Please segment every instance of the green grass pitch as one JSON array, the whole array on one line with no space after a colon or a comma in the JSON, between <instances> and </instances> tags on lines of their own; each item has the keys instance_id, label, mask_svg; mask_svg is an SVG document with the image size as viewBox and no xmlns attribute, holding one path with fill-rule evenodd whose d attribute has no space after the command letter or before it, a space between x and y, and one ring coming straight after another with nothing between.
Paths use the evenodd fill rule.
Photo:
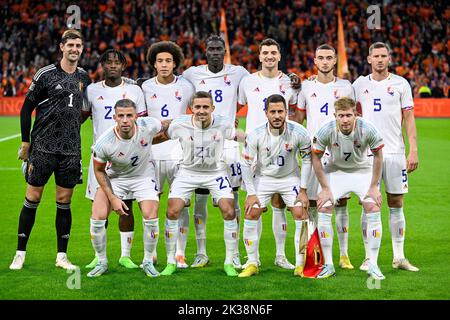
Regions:
<instances>
[{"instance_id":1,"label":"green grass pitch","mask_svg":"<svg viewBox=\"0 0 450 320\"><path fill-rule=\"evenodd\" d=\"M0 299L171 299L293 299L450 299L450 226L448 194L450 190L450 168L449 164L450 140L450 119L417 119L420 164L419 169L409 176L410 191L405 200L405 210L407 225L405 253L410 260L421 269L418 273L394 270L391 266L392 252L386 203L383 203L383 236L379 259L379 264L386 277L378 289L370 289L367 284L367 275L357 269L364 257L360 228L360 209L355 198L349 202L350 222L349 245L349 255L356 269L350 271L337 268L337 276L327 280L303 279L294 277L292 272L274 267L275 247L271 225L271 213L264 214L262 240L260 245L262 265L259 275L244 279L226 277L222 269L224 257L223 222L217 209L209 205L209 219L207 223L207 249L211 263L206 268L181 270L170 277L147 278L141 270L127 270L117 265L120 254L120 241L117 216L113 213L110 217L108 231L108 256L111 272L99 278L91 279L86 277L87 270L83 268L94 256L89 237L90 202L84 198L85 185L76 187L72 202L73 222L68 254L72 262L82 267L79 289L68 289L67 282L74 279L74 275L53 266L56 254L55 217L55 190L53 177L46 187L37 215L35 225L29 242L24 270L11 272L8 268L16 249L17 225L26 187L17 157L17 152L20 142L20 137L1 142L0 172L2 179L0 186L1 201L0 238ZM143 256L142 225L139 210L135 204L135 239L131 255L135 262L140 262ZM163 234L167 192L160 204L160 221L161 235L158 246L159 270L163 269L166 260ZM0 139L20 132L19 119L15 117L0 117ZM92 133L91 124L89 120L82 129L84 167L87 167ZM286 253L291 262L295 262L293 238L294 229L292 217L288 216L288 236L286 244ZM196 248L192 215L186 255L188 263L192 262ZM336 266L338 261L338 242L335 234L334 245L334 259ZM240 252L244 262L245 251L241 235ZM242 206L245 194L241 192L240 199ZM84 170L84 182L88 171Z\"/></svg>"}]
</instances>

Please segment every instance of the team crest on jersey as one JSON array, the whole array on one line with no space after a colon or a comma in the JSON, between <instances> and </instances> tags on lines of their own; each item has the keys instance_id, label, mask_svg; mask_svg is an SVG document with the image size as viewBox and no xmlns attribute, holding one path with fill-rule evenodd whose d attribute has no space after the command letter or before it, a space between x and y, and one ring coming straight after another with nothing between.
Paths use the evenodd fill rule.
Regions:
<instances>
[{"instance_id":1,"label":"team crest on jersey","mask_svg":"<svg viewBox=\"0 0 450 320\"><path fill-rule=\"evenodd\" d=\"M256 92L260 92L260 89L257 87L252 91Z\"/></svg>"},{"instance_id":2,"label":"team crest on jersey","mask_svg":"<svg viewBox=\"0 0 450 320\"><path fill-rule=\"evenodd\" d=\"M96 99L99 100L104 100L103 96L100 96Z\"/></svg>"},{"instance_id":3,"label":"team crest on jersey","mask_svg":"<svg viewBox=\"0 0 450 320\"><path fill-rule=\"evenodd\" d=\"M119 158L123 157L124 156L126 155L122 152L119 152L118 157Z\"/></svg>"},{"instance_id":4,"label":"team crest on jersey","mask_svg":"<svg viewBox=\"0 0 450 320\"><path fill-rule=\"evenodd\" d=\"M311 98L316 98L317 96L314 92L311 96Z\"/></svg>"},{"instance_id":5,"label":"team crest on jersey","mask_svg":"<svg viewBox=\"0 0 450 320\"><path fill-rule=\"evenodd\" d=\"M357 140L354 141L354 145L356 148L360 148L361 146L361 142Z\"/></svg>"},{"instance_id":6,"label":"team crest on jersey","mask_svg":"<svg viewBox=\"0 0 450 320\"><path fill-rule=\"evenodd\" d=\"M391 95L392 96L394 96L394 89L393 88L389 86L387 89L387 93Z\"/></svg>"},{"instance_id":7,"label":"team crest on jersey","mask_svg":"<svg viewBox=\"0 0 450 320\"><path fill-rule=\"evenodd\" d=\"M281 84L279 87L280 94L281 92L284 96L286 92L286 91L283 85Z\"/></svg>"},{"instance_id":8,"label":"team crest on jersey","mask_svg":"<svg viewBox=\"0 0 450 320\"><path fill-rule=\"evenodd\" d=\"M231 82L227 75L225 75L224 78L224 83L229 86L231 86Z\"/></svg>"},{"instance_id":9,"label":"team crest on jersey","mask_svg":"<svg viewBox=\"0 0 450 320\"><path fill-rule=\"evenodd\" d=\"M175 98L179 101L181 102L182 98L182 97L179 90L176 90L175 93Z\"/></svg>"},{"instance_id":10,"label":"team crest on jersey","mask_svg":"<svg viewBox=\"0 0 450 320\"><path fill-rule=\"evenodd\" d=\"M151 98L152 100L157 99L157 95L155 93Z\"/></svg>"},{"instance_id":11,"label":"team crest on jersey","mask_svg":"<svg viewBox=\"0 0 450 320\"><path fill-rule=\"evenodd\" d=\"M201 85L205 85L206 84L204 80L200 80L202 81L198 84Z\"/></svg>"},{"instance_id":12,"label":"team crest on jersey","mask_svg":"<svg viewBox=\"0 0 450 320\"><path fill-rule=\"evenodd\" d=\"M331 145L334 147L339 147L339 144L336 142L335 142Z\"/></svg>"},{"instance_id":13,"label":"team crest on jersey","mask_svg":"<svg viewBox=\"0 0 450 320\"><path fill-rule=\"evenodd\" d=\"M338 90L335 90L333 94L334 94L335 99L339 99L340 97L339 98L339 94Z\"/></svg>"},{"instance_id":14,"label":"team crest on jersey","mask_svg":"<svg viewBox=\"0 0 450 320\"><path fill-rule=\"evenodd\" d=\"M140 141L141 146L146 147L148 146L148 143L143 137Z\"/></svg>"},{"instance_id":15,"label":"team crest on jersey","mask_svg":"<svg viewBox=\"0 0 450 320\"><path fill-rule=\"evenodd\" d=\"M369 92L367 88L363 93L366 94L370 93Z\"/></svg>"},{"instance_id":16,"label":"team crest on jersey","mask_svg":"<svg viewBox=\"0 0 450 320\"><path fill-rule=\"evenodd\" d=\"M291 152L293 148L293 145L291 144L285 144L285 149L287 152Z\"/></svg>"},{"instance_id":17,"label":"team crest on jersey","mask_svg":"<svg viewBox=\"0 0 450 320\"><path fill-rule=\"evenodd\" d=\"M212 138L213 138L213 141L220 141L221 138L219 133L215 133Z\"/></svg>"}]
</instances>

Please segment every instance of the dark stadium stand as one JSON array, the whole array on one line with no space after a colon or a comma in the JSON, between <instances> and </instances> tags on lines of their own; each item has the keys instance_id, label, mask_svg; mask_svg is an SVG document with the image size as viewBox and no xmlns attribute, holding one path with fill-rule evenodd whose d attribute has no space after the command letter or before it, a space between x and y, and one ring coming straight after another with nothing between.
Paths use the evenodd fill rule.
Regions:
<instances>
[{"instance_id":1,"label":"dark stadium stand","mask_svg":"<svg viewBox=\"0 0 450 320\"><path fill-rule=\"evenodd\" d=\"M232 60L233 64L241 64L252 72L258 68L258 44L264 37L273 37L281 44L283 58L280 68L285 71L295 72L303 78L315 73L313 59L315 46L324 43L336 45L337 35L336 8L341 10L344 22L350 80L354 80L358 75L370 73L366 59L368 48L373 41L387 41L394 50L392 71L408 79L414 91L414 96L419 97L419 87L429 86L433 97L448 97L450 40L450 4L444 0L425 4L421 1L385 1L381 11L381 30L368 30L366 23L368 16L366 9L370 2L330 1L312 1L308 0L286 1L275 0L211 1L193 0L179 1L96 1L77 1L81 11L81 30L86 39L85 50L80 65L88 70L93 80L101 79L98 57L110 46L125 51L128 62L128 77L135 78L150 76L150 70L145 62L145 52L151 43L162 40L173 40L181 46L186 56L185 67L205 63L203 40L211 33L219 33L219 10L222 5L226 12ZM0 50L2 59L0 73L1 82L0 91L1 96L24 96L35 70L56 60L59 52L58 41L69 16L65 11L70 1L34 1L10 0L1 2L0 21L2 28L0 39Z\"/></svg>"}]
</instances>

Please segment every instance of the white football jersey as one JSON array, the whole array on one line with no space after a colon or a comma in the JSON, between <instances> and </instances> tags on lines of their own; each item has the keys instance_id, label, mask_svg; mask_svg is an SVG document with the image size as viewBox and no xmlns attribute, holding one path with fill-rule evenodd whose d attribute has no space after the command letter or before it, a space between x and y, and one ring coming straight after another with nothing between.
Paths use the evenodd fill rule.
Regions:
<instances>
[{"instance_id":1,"label":"white football jersey","mask_svg":"<svg viewBox=\"0 0 450 320\"><path fill-rule=\"evenodd\" d=\"M129 139L124 139L119 136L115 126L111 127L100 136L95 144L92 148L94 160L101 163L108 163L106 170L107 175L111 178L128 178L148 176L154 168L151 149L153 137L161 130L161 121L150 117L142 117L137 119L135 128L136 130L134 136Z\"/></svg>"},{"instance_id":2,"label":"white football jersey","mask_svg":"<svg viewBox=\"0 0 450 320\"><path fill-rule=\"evenodd\" d=\"M382 138L375 126L365 119L357 116L353 131L349 135L345 135L338 130L336 120L331 121L322 126L316 133L313 138L313 152L319 153L323 153L326 149L329 154L325 168L326 172L331 172L339 170L347 172L354 172L370 170L372 163L369 155L369 149L374 152L384 147Z\"/></svg>"},{"instance_id":3,"label":"white football jersey","mask_svg":"<svg viewBox=\"0 0 450 320\"><path fill-rule=\"evenodd\" d=\"M411 88L407 80L402 77L390 73L387 78L381 81L376 81L372 79L372 75L365 76L361 76L353 83L356 99L361 105L363 117L367 119L373 123L382 135L385 144L384 153L391 153L404 154L405 150L405 146L402 131L402 111L412 109L414 105Z\"/></svg>"},{"instance_id":4,"label":"white football jersey","mask_svg":"<svg viewBox=\"0 0 450 320\"><path fill-rule=\"evenodd\" d=\"M347 97L354 99L353 87L349 81L335 77L334 81L325 84L320 82L316 79L312 81L306 80L302 83L302 88L298 95L297 109L306 112L306 126L311 137L312 137L321 126L329 121L334 120L334 103L338 98Z\"/></svg>"},{"instance_id":5,"label":"white football jersey","mask_svg":"<svg viewBox=\"0 0 450 320\"><path fill-rule=\"evenodd\" d=\"M259 174L266 176L277 178L281 178L293 175L299 175L299 171L297 155L299 151L303 161L310 161L311 143L311 139L306 129L301 125L295 122L287 120L284 132L280 135L273 135L268 128L268 123L261 125L247 135L243 155L243 159L247 165L253 167L256 163L256 170L259 170Z\"/></svg>"},{"instance_id":6,"label":"white football jersey","mask_svg":"<svg viewBox=\"0 0 450 320\"><path fill-rule=\"evenodd\" d=\"M217 73L214 73L209 70L207 65L193 66L183 72L182 76L191 82L194 86L196 91L204 91L209 92L212 96L215 107L214 115L219 115L227 117L234 123L236 117L237 107L237 95L239 84L243 78L249 74L247 70L241 66L225 64L223 70Z\"/></svg>"},{"instance_id":7,"label":"white football jersey","mask_svg":"<svg viewBox=\"0 0 450 320\"><path fill-rule=\"evenodd\" d=\"M194 88L190 82L176 75L174 81L169 84L162 84L158 82L156 77L147 80L141 85L143 90L147 107L147 115L162 120L175 119L185 114L191 98L194 93ZM170 140L165 142L158 144L152 146L153 156L155 160L178 160L182 159L182 150L177 140Z\"/></svg>"},{"instance_id":8,"label":"white football jersey","mask_svg":"<svg viewBox=\"0 0 450 320\"><path fill-rule=\"evenodd\" d=\"M239 86L239 92L238 103L244 106L247 102L248 108L246 122L246 133L248 133L266 122L267 120L265 113L265 101L271 94L281 94L285 99L287 106L293 106L297 104L297 90L292 89L290 85L290 78L281 71L278 76L273 78L268 78L263 76L260 71L258 71L247 76L242 80Z\"/></svg>"},{"instance_id":9,"label":"white football jersey","mask_svg":"<svg viewBox=\"0 0 450 320\"><path fill-rule=\"evenodd\" d=\"M198 174L207 174L219 170L223 170L226 168L222 159L222 155L224 146L224 139L234 139L235 135L234 123L229 118L218 115L213 115L213 119L211 125L207 128L203 129L198 127L194 124L192 115L184 115L172 121L170 125L167 133L170 139L177 139L181 144L183 152L183 158L180 165L180 170L183 169L194 171Z\"/></svg>"},{"instance_id":10,"label":"white football jersey","mask_svg":"<svg viewBox=\"0 0 450 320\"><path fill-rule=\"evenodd\" d=\"M118 100L125 99L131 99L136 105L138 114L142 114L146 112L146 107L143 93L140 87L125 80L122 80L122 82L119 86L113 87L106 86L105 81L102 81L91 84L87 87L87 92L88 104L83 106L83 111L90 112L92 115L93 131L94 138L93 143L97 142L98 137L110 127L115 125L115 122L113 118L115 104Z\"/></svg>"}]
</instances>

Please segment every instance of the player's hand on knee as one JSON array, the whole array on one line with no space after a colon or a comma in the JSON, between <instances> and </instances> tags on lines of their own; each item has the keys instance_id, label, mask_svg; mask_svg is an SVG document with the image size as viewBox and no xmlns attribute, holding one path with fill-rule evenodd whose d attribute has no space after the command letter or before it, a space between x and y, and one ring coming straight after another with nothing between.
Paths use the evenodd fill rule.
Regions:
<instances>
[{"instance_id":1,"label":"player's hand on knee","mask_svg":"<svg viewBox=\"0 0 450 320\"><path fill-rule=\"evenodd\" d=\"M365 196L363 201L366 202L373 202L379 207L381 207L382 199L382 197L378 187L370 187L366 195Z\"/></svg>"},{"instance_id":2,"label":"player's hand on knee","mask_svg":"<svg viewBox=\"0 0 450 320\"><path fill-rule=\"evenodd\" d=\"M113 211L120 215L128 215L127 212L129 209L127 205L119 198L115 196L114 196L111 201L111 206Z\"/></svg>"},{"instance_id":3,"label":"player's hand on knee","mask_svg":"<svg viewBox=\"0 0 450 320\"><path fill-rule=\"evenodd\" d=\"M256 204L260 209L261 205L259 201L259 200L256 195L251 195L247 197L245 204L245 215L249 215L252 209Z\"/></svg>"},{"instance_id":4,"label":"player's hand on knee","mask_svg":"<svg viewBox=\"0 0 450 320\"><path fill-rule=\"evenodd\" d=\"M317 205L318 210L322 209L323 206L324 208L333 206L334 200L332 195L331 190L327 189L322 189L318 196Z\"/></svg>"},{"instance_id":5,"label":"player's hand on knee","mask_svg":"<svg viewBox=\"0 0 450 320\"><path fill-rule=\"evenodd\" d=\"M305 191L301 190L298 195L295 201L294 205L298 204L297 203L301 204L301 205L304 209L304 210L308 211L309 207L309 200Z\"/></svg>"},{"instance_id":6,"label":"player's hand on knee","mask_svg":"<svg viewBox=\"0 0 450 320\"><path fill-rule=\"evenodd\" d=\"M29 152L30 144L29 142L22 142L20 149L19 147L18 155L18 159L23 161L28 160L29 156Z\"/></svg>"}]
</instances>

